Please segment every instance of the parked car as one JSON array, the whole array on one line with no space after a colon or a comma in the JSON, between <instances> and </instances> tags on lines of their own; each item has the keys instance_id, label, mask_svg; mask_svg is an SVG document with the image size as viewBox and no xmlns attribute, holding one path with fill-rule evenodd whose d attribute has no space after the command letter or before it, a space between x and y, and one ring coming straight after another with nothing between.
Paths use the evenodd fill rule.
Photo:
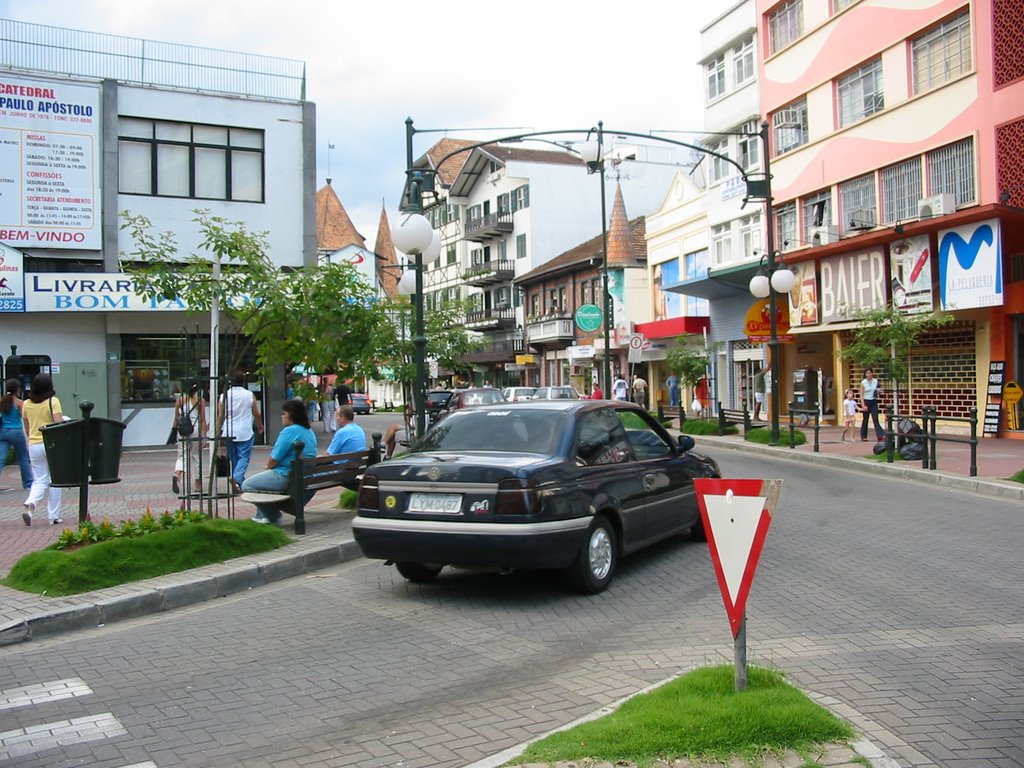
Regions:
<instances>
[{"instance_id":1,"label":"parked car","mask_svg":"<svg viewBox=\"0 0 1024 768\"><path fill-rule=\"evenodd\" d=\"M427 423L432 424L439 419L440 414L447 406L452 394L451 390L441 389L427 392L425 403L425 411L427 418Z\"/></svg>"},{"instance_id":2,"label":"parked car","mask_svg":"<svg viewBox=\"0 0 1024 768\"><path fill-rule=\"evenodd\" d=\"M456 411L469 407L481 405L487 405L506 402L500 390L489 387L471 388L456 390L452 393L446 405L439 414L439 419L443 418Z\"/></svg>"},{"instance_id":3,"label":"parked car","mask_svg":"<svg viewBox=\"0 0 1024 768\"><path fill-rule=\"evenodd\" d=\"M369 414L373 412L374 404L367 394L363 393L353 393L351 396L351 404L356 414Z\"/></svg>"},{"instance_id":4,"label":"parked car","mask_svg":"<svg viewBox=\"0 0 1024 768\"><path fill-rule=\"evenodd\" d=\"M576 400L581 399L579 392L573 387L567 386L538 387L531 399L544 400L563 399Z\"/></svg>"},{"instance_id":5,"label":"parked car","mask_svg":"<svg viewBox=\"0 0 1024 768\"><path fill-rule=\"evenodd\" d=\"M536 391L535 387L514 386L503 389L502 393L506 401L510 402L514 402L531 399Z\"/></svg>"},{"instance_id":6,"label":"parked car","mask_svg":"<svg viewBox=\"0 0 1024 768\"><path fill-rule=\"evenodd\" d=\"M368 467L361 484L352 532L365 557L393 561L401 575L413 582L429 582L446 566L563 570L575 588L592 594L607 588L620 557L689 529L697 540L705 539L693 483L695 477L720 477L716 462L693 451L693 438L684 434L677 440L638 405L619 401L557 400L494 405L457 411L429 431L409 454Z\"/></svg>"}]
</instances>

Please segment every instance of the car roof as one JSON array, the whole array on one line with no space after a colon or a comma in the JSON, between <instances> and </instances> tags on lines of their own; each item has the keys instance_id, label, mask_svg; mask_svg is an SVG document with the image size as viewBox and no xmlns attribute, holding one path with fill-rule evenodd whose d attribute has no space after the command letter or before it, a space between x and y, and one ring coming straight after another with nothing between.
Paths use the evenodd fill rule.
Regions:
<instances>
[{"instance_id":1,"label":"car roof","mask_svg":"<svg viewBox=\"0 0 1024 768\"><path fill-rule=\"evenodd\" d=\"M624 401L601 400L597 401L585 400L531 400L491 404L474 407L471 412L484 412L492 410L498 411L513 408L517 410L574 411L581 410L594 410L612 406L632 410L641 410L640 406Z\"/></svg>"}]
</instances>

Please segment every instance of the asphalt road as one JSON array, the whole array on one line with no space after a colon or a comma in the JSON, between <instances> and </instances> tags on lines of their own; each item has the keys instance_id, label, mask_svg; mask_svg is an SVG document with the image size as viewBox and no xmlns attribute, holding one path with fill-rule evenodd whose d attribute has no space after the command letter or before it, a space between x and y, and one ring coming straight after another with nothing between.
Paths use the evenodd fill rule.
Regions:
<instances>
[{"instance_id":1,"label":"asphalt road","mask_svg":"<svg viewBox=\"0 0 1024 768\"><path fill-rule=\"evenodd\" d=\"M732 640L705 545L676 539L625 560L608 592L590 597L567 594L556 577L546 574L493 574L446 570L435 584L415 587L378 562L359 561L196 607L0 650L0 732L29 727L55 743L9 761L16 766L321 766L462 766L526 741L697 664L732 662ZM902 766L1024 766L1024 561L1018 554L1024 523L1018 504L880 477L719 451L724 473L733 477L783 477L785 485L748 604L749 661L781 668L799 687L822 696Z\"/></svg>"}]
</instances>

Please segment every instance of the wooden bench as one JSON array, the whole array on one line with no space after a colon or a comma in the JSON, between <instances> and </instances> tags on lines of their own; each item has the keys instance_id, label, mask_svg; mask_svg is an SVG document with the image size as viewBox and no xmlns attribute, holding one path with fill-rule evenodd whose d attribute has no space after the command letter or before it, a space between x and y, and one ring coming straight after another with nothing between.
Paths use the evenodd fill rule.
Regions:
<instances>
[{"instance_id":1,"label":"wooden bench","mask_svg":"<svg viewBox=\"0 0 1024 768\"><path fill-rule=\"evenodd\" d=\"M303 458L304 442L297 441L294 447L296 455L289 472L287 492L245 492L239 498L249 503L274 505L295 516L294 531L298 536L306 533L304 514L304 507L317 491L331 488L342 487L358 489L358 483L366 469L380 458L380 433L373 433L373 447L358 452Z\"/></svg>"},{"instance_id":2,"label":"wooden bench","mask_svg":"<svg viewBox=\"0 0 1024 768\"><path fill-rule=\"evenodd\" d=\"M744 435L752 428L758 426L763 426L768 422L758 421L753 421L748 410L745 406L741 409L736 409L724 408L720 401L718 404L719 435L725 435L729 424L742 425Z\"/></svg>"},{"instance_id":3,"label":"wooden bench","mask_svg":"<svg viewBox=\"0 0 1024 768\"><path fill-rule=\"evenodd\" d=\"M664 424L666 420L670 421L678 418L678 427L680 430L686 419L685 410L680 406L674 406L665 404L663 400L657 403L657 417L659 421Z\"/></svg>"}]
</instances>

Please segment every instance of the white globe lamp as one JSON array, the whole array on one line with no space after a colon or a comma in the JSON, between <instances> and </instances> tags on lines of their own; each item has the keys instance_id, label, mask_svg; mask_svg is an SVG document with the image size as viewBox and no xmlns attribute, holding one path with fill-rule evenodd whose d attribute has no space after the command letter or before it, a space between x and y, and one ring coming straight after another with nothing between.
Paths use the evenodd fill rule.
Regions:
<instances>
[{"instance_id":1,"label":"white globe lamp","mask_svg":"<svg viewBox=\"0 0 1024 768\"><path fill-rule=\"evenodd\" d=\"M414 268L408 268L403 273L398 284L398 293L401 295L410 296L415 294L416 282L416 272Z\"/></svg>"},{"instance_id":2,"label":"white globe lamp","mask_svg":"<svg viewBox=\"0 0 1024 768\"><path fill-rule=\"evenodd\" d=\"M396 248L405 253L423 253L430 244L434 233L429 221L426 217L417 213L410 213L405 216L398 226L392 230L392 239Z\"/></svg>"},{"instance_id":3,"label":"white globe lamp","mask_svg":"<svg viewBox=\"0 0 1024 768\"><path fill-rule=\"evenodd\" d=\"M778 293L789 293L795 287L796 281L796 276L791 270L785 267L781 267L774 272L771 277L771 287Z\"/></svg>"},{"instance_id":4,"label":"white globe lamp","mask_svg":"<svg viewBox=\"0 0 1024 768\"><path fill-rule=\"evenodd\" d=\"M421 258L424 265L432 263L440 256L442 248L442 242L438 233L432 230L432 237L430 243L422 252Z\"/></svg>"},{"instance_id":5,"label":"white globe lamp","mask_svg":"<svg viewBox=\"0 0 1024 768\"><path fill-rule=\"evenodd\" d=\"M768 276L760 273L751 278L749 285L750 293L757 298L767 298L770 293L770 285Z\"/></svg>"}]
</instances>

